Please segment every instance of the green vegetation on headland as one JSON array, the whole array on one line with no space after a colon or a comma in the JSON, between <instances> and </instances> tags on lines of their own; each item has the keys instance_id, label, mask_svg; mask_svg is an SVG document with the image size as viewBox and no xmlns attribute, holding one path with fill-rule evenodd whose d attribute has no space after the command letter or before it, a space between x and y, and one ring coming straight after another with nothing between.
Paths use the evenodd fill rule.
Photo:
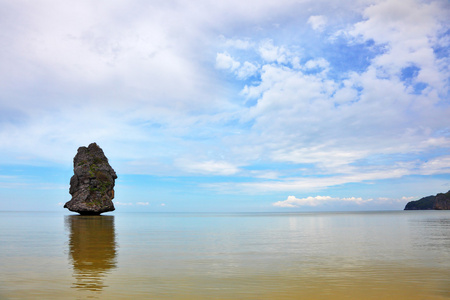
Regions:
<instances>
[{"instance_id":1,"label":"green vegetation on headland","mask_svg":"<svg viewBox=\"0 0 450 300\"><path fill-rule=\"evenodd\" d=\"M450 210L450 192L449 190L446 194L440 193L435 196L428 196L420 199L416 201L411 201L407 203L404 209L405 210Z\"/></svg>"}]
</instances>

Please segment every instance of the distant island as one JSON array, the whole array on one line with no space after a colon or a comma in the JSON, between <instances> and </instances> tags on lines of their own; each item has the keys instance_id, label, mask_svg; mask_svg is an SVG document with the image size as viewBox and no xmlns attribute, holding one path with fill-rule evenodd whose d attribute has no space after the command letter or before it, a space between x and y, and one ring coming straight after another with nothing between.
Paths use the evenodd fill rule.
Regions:
<instances>
[{"instance_id":1,"label":"distant island","mask_svg":"<svg viewBox=\"0 0 450 300\"><path fill-rule=\"evenodd\" d=\"M415 201L411 201L407 203L404 209L405 210L450 210L450 191L446 192L448 193L440 193L434 196L428 196Z\"/></svg>"}]
</instances>

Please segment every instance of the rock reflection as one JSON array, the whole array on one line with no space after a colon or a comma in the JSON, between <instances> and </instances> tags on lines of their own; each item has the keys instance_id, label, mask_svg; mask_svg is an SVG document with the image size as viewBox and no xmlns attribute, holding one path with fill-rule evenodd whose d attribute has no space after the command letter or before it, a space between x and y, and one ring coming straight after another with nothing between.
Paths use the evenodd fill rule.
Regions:
<instances>
[{"instance_id":1,"label":"rock reflection","mask_svg":"<svg viewBox=\"0 0 450 300\"><path fill-rule=\"evenodd\" d=\"M96 291L101 291L105 286L103 281L106 274L116 267L116 250L114 216L86 216L70 215L65 218L66 225L70 231L69 246L70 259L73 265L74 276L76 280L73 287L81 290Z\"/></svg>"}]
</instances>

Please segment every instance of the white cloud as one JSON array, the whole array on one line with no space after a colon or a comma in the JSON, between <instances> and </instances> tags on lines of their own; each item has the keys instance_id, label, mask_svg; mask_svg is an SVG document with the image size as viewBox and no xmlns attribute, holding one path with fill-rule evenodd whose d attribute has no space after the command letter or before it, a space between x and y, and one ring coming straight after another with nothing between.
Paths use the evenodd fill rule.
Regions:
<instances>
[{"instance_id":1,"label":"white cloud","mask_svg":"<svg viewBox=\"0 0 450 300\"><path fill-rule=\"evenodd\" d=\"M413 200L417 200L420 198L416 196L412 196L408 197L404 196L399 200L406 202L413 201ZM386 200L389 200L389 198L386 198Z\"/></svg>"},{"instance_id":2,"label":"white cloud","mask_svg":"<svg viewBox=\"0 0 450 300\"><path fill-rule=\"evenodd\" d=\"M333 200L334 199L329 196L321 196L302 198L297 198L294 196L288 196L287 200L281 201L280 201L273 203L273 206L280 207L288 207L290 208L304 206L316 206L320 204L320 202Z\"/></svg>"},{"instance_id":3,"label":"white cloud","mask_svg":"<svg viewBox=\"0 0 450 300\"><path fill-rule=\"evenodd\" d=\"M288 61L289 56L291 55L287 49L281 46L282 47L276 46L274 45L272 40L265 40L260 44L259 49L258 49L262 59L268 62L287 63Z\"/></svg>"},{"instance_id":4,"label":"white cloud","mask_svg":"<svg viewBox=\"0 0 450 300\"><path fill-rule=\"evenodd\" d=\"M313 207L326 204L330 204L332 202L349 202L360 205L361 204L372 201L372 199L364 200L360 197L336 198L328 196L320 196L301 198L297 198L294 196L289 196L286 200L273 203L273 206L278 207L286 207L290 208L306 206L311 206Z\"/></svg>"},{"instance_id":5,"label":"white cloud","mask_svg":"<svg viewBox=\"0 0 450 300\"><path fill-rule=\"evenodd\" d=\"M121 206L133 206L133 203L129 202L130 203L119 202L116 201L115 200L114 205Z\"/></svg>"},{"instance_id":6,"label":"white cloud","mask_svg":"<svg viewBox=\"0 0 450 300\"><path fill-rule=\"evenodd\" d=\"M414 172L405 168L389 168L383 165L383 169L379 169L371 171L355 170L346 174L329 176L317 176L283 178L276 180L254 182L238 183L233 185L232 190L239 190L248 192L255 191L273 192L276 191L292 191L303 192L320 190L349 183L357 183L368 182L378 180L400 178L406 175L414 174ZM320 175L320 171L315 174Z\"/></svg>"},{"instance_id":7,"label":"white cloud","mask_svg":"<svg viewBox=\"0 0 450 300\"><path fill-rule=\"evenodd\" d=\"M314 69L318 68L326 70L328 70L329 66L329 62L322 58L318 58L320 59L310 60L308 60L304 65L306 69Z\"/></svg>"},{"instance_id":8,"label":"white cloud","mask_svg":"<svg viewBox=\"0 0 450 300\"><path fill-rule=\"evenodd\" d=\"M204 174L217 175L223 175L228 176L233 175L239 172L239 168L237 166L225 161L216 161L212 160L200 161L194 161L185 159L187 160L178 160L177 165L182 169L190 173Z\"/></svg>"},{"instance_id":9,"label":"white cloud","mask_svg":"<svg viewBox=\"0 0 450 300\"><path fill-rule=\"evenodd\" d=\"M355 24L354 29L349 32L354 36L367 40L372 40L379 44L386 44L388 50L374 59L373 68L381 68L385 74L391 78L400 74L402 68L413 65L420 68L416 81L424 82L441 92L448 88L446 84L447 80L441 76L440 72L445 71L434 55L433 44L439 43L442 30L446 31L445 26L449 10L440 1L424 2L412 0L399 2L394 0L378 2L368 7L364 11L365 20Z\"/></svg>"},{"instance_id":10,"label":"white cloud","mask_svg":"<svg viewBox=\"0 0 450 300\"><path fill-rule=\"evenodd\" d=\"M247 79L247 78L252 76L255 75L258 69L258 67L251 63L247 61L245 61L243 65L237 71L237 77L240 79Z\"/></svg>"},{"instance_id":11,"label":"white cloud","mask_svg":"<svg viewBox=\"0 0 450 300\"><path fill-rule=\"evenodd\" d=\"M226 53L218 53L216 57L216 62L215 67L218 69L227 70L235 74L238 79L244 80L256 74L258 69L258 67L250 62L246 61L242 64L238 61L233 58L230 54Z\"/></svg>"},{"instance_id":12,"label":"white cloud","mask_svg":"<svg viewBox=\"0 0 450 300\"><path fill-rule=\"evenodd\" d=\"M285 178L275 181L248 183L249 189L274 190L298 190L331 186L345 183L394 178L423 172L448 173L444 160L438 170L432 170L431 163L419 170L417 161L420 152L449 147L449 137L438 132L445 132L446 125L442 122L450 112L450 107L438 95L441 87L428 80L429 88L415 95L401 80L400 70L409 66L414 60L437 66L436 57L409 55L409 62L396 59L403 51L410 51L411 35L404 37L390 32L388 25L367 26L379 18L385 22L389 21L373 12L374 5L366 10L367 20L357 23L351 33L354 37L356 28L367 40L374 37L376 43L388 43L387 47L391 51L378 53L367 69L359 73L350 72L342 79L322 73L303 73L301 68L289 67L275 59L280 56L279 49L286 53L290 52L287 46L275 46L270 40L260 53L262 62L260 81L244 87L241 94L257 101L244 116L244 120L253 122L254 133L242 137L253 144L246 151L275 161L302 164L311 164L309 171L315 174L341 174L320 178ZM429 30L422 31L423 35L418 39L427 53L433 53L432 43L438 33L438 21L433 21L432 16L437 13L431 10L432 4L425 12ZM373 156L406 155L411 157L411 163L392 167L395 163L389 160L383 165L359 165L360 161L371 161ZM304 63L304 70L319 68L327 70L333 68L332 64L323 58L315 58ZM447 71L433 67L430 71L431 77L443 83L448 77ZM408 29L408 21L390 24L402 32ZM413 10L407 9L413 14L420 14L421 4L414 2ZM380 33L379 39L370 29ZM423 71L422 64L413 63L422 68L419 73ZM432 33L428 38L425 32ZM388 36L382 35L385 30Z\"/></svg>"},{"instance_id":13,"label":"white cloud","mask_svg":"<svg viewBox=\"0 0 450 300\"><path fill-rule=\"evenodd\" d=\"M149 202L138 202L135 204L142 206L146 206L150 205Z\"/></svg>"},{"instance_id":14,"label":"white cloud","mask_svg":"<svg viewBox=\"0 0 450 300\"><path fill-rule=\"evenodd\" d=\"M450 172L450 155L445 155L430 160L424 163L420 166L420 173L424 175L445 174L449 174Z\"/></svg>"},{"instance_id":15,"label":"white cloud","mask_svg":"<svg viewBox=\"0 0 450 300\"><path fill-rule=\"evenodd\" d=\"M237 39L226 39L224 44L226 48L227 47L230 47L242 50L246 50L254 46L254 45L251 41L247 40Z\"/></svg>"},{"instance_id":16,"label":"white cloud","mask_svg":"<svg viewBox=\"0 0 450 300\"><path fill-rule=\"evenodd\" d=\"M323 31L327 23L327 19L325 16L319 15L315 15L317 16L310 16L307 22L312 28L313 30L320 31L320 32Z\"/></svg>"},{"instance_id":17,"label":"white cloud","mask_svg":"<svg viewBox=\"0 0 450 300\"><path fill-rule=\"evenodd\" d=\"M305 169L305 176L291 177L283 176L283 172L273 173L267 176L261 171L255 173L252 177L261 179L253 182L221 183L203 184L205 188L222 191L221 192L234 194L239 193L251 194L281 192L302 192L300 193L322 191L326 189L351 183L357 183L374 184L376 181L390 179L398 179L410 175L425 175L450 174L450 166L448 156L443 156L424 163L417 161L402 163L397 163L393 166L381 165L368 168L350 167L346 164L333 166L333 161L330 157L330 166L325 163L318 163L320 167L323 164L325 170L322 172L312 168ZM398 201L408 199L403 198Z\"/></svg>"},{"instance_id":18,"label":"white cloud","mask_svg":"<svg viewBox=\"0 0 450 300\"><path fill-rule=\"evenodd\" d=\"M228 176L249 174L251 181L232 185L234 189L249 192L320 189L341 184L401 177L412 174L449 174L447 156L437 157L433 150L450 148L447 120L450 113L448 102L448 58L436 56L434 49L448 45L448 8L445 1L361 1L344 1L332 6L328 1L319 1L312 17L303 2L287 0L282 2L262 1L256 3L232 0L225 2L177 2L170 5L108 2L99 12L90 1L77 1L76 5L6 1L1 4L0 32L5 46L0 49L0 155L2 163L41 164L70 164L77 147L96 140L126 172L142 174L186 175L191 174ZM326 40L314 40L303 35L301 26L310 26L317 31L336 32L368 57L333 58L332 51L342 53ZM419 70L409 86L401 79L402 69L415 65ZM350 18L336 28L330 15L336 8ZM220 82L217 69L229 71L237 81ZM356 71L341 71L335 66L351 66L364 59L363 68ZM292 175L277 165L307 170ZM420 93L414 93L414 84L425 83L427 87ZM251 168L253 164L263 169L245 172L243 166ZM234 37L229 39L220 38L219 45L214 44L218 35Z\"/></svg>"},{"instance_id":19,"label":"white cloud","mask_svg":"<svg viewBox=\"0 0 450 300\"><path fill-rule=\"evenodd\" d=\"M228 53L218 53L216 57L216 68L220 69L224 69L233 71L237 69L240 65L240 63L232 58Z\"/></svg>"},{"instance_id":20,"label":"white cloud","mask_svg":"<svg viewBox=\"0 0 450 300\"><path fill-rule=\"evenodd\" d=\"M383 197L378 198L374 199L370 198L368 199L364 199L360 197L340 197L320 196L301 198L297 198L294 196L289 196L286 200L274 202L272 205L276 207L292 208L307 207L329 206L336 207L336 205L352 205L363 206L368 204L375 205L379 205L385 203L398 203L402 204L416 198L414 197L402 197L398 199Z\"/></svg>"}]
</instances>

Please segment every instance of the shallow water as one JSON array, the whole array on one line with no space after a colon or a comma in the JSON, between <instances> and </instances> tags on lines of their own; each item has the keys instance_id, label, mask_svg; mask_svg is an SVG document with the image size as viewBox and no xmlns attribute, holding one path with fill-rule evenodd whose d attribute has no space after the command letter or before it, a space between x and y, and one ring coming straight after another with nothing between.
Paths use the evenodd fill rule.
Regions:
<instances>
[{"instance_id":1,"label":"shallow water","mask_svg":"<svg viewBox=\"0 0 450 300\"><path fill-rule=\"evenodd\" d=\"M189 214L121 213L100 216L82 216L57 213L21 212L0 212L0 299L285 299L450 299L450 211L399 211L393 212L309 213Z\"/></svg>"}]
</instances>

